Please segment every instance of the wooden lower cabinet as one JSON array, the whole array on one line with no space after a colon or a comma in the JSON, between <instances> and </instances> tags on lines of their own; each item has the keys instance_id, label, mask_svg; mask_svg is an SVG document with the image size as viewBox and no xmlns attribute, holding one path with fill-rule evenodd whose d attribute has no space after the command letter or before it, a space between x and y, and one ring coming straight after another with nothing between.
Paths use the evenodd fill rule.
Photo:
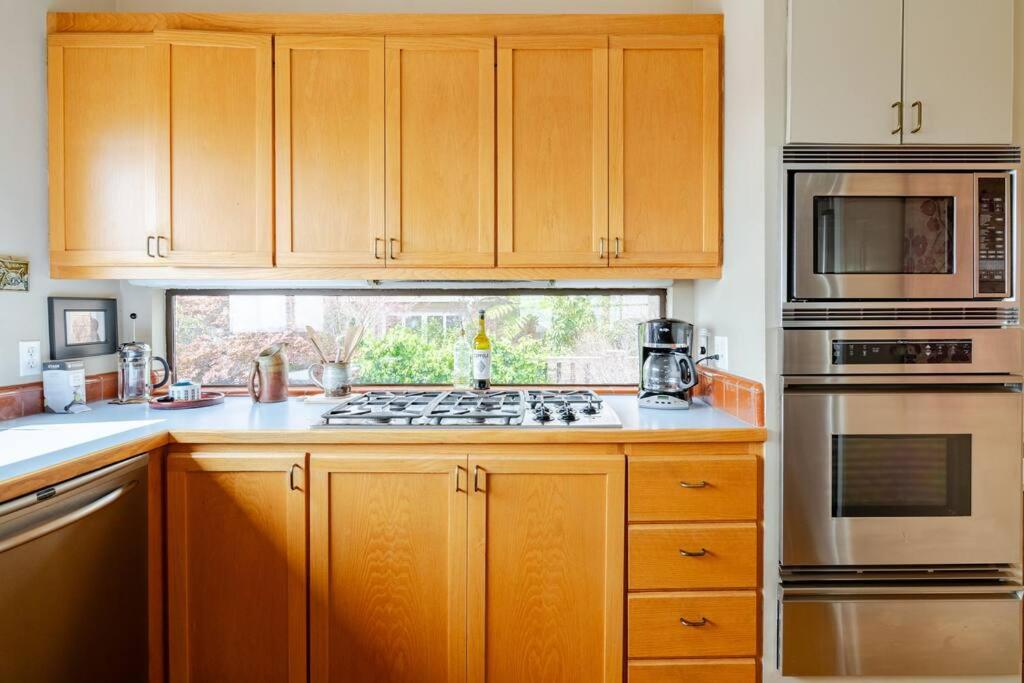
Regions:
<instances>
[{"instance_id":1,"label":"wooden lower cabinet","mask_svg":"<svg viewBox=\"0 0 1024 683\"><path fill-rule=\"evenodd\" d=\"M754 683L757 679L757 664L755 659L719 659L717 660L665 660L631 661L628 667L628 683Z\"/></svg>"},{"instance_id":2,"label":"wooden lower cabinet","mask_svg":"<svg viewBox=\"0 0 1024 683\"><path fill-rule=\"evenodd\" d=\"M168 614L169 671L171 683L217 681L286 681L293 683L306 680L306 494L303 479L304 453L172 453L167 459L167 502Z\"/></svg>"}]
</instances>

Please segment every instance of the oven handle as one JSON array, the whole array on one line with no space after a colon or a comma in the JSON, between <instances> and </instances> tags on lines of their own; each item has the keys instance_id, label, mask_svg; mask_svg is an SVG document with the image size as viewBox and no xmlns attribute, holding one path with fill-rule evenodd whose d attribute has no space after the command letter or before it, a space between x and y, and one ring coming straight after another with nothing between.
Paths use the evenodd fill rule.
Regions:
<instances>
[{"instance_id":1,"label":"oven handle","mask_svg":"<svg viewBox=\"0 0 1024 683\"><path fill-rule=\"evenodd\" d=\"M986 386L1001 385L1019 389L1024 382L1024 377L1018 375L996 374L951 374L949 375L793 375L782 378L784 388L799 386L840 385L932 385L982 385Z\"/></svg>"},{"instance_id":2,"label":"oven handle","mask_svg":"<svg viewBox=\"0 0 1024 683\"><path fill-rule=\"evenodd\" d=\"M935 585L914 587L903 585L881 585L857 587L843 586L819 586L782 587L780 594L782 600L788 602L796 601L831 602L848 600L910 598L917 599L947 599L951 597L971 598L1000 597L1020 600L1024 591L1024 585L1016 584L988 585L980 584L975 586L955 585Z\"/></svg>"}]
</instances>

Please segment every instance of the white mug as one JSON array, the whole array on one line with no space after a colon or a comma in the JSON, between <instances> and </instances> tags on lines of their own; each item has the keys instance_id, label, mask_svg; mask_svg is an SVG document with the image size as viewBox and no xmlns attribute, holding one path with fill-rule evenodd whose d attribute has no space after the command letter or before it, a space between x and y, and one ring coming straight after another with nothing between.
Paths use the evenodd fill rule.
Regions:
<instances>
[{"instance_id":1,"label":"white mug","mask_svg":"<svg viewBox=\"0 0 1024 683\"><path fill-rule=\"evenodd\" d=\"M310 366L308 372L310 380L317 386L322 389L325 397L342 397L348 395L351 390L349 374L349 364L344 362L331 362L327 363L315 363ZM319 367L322 379L317 379L315 371Z\"/></svg>"}]
</instances>

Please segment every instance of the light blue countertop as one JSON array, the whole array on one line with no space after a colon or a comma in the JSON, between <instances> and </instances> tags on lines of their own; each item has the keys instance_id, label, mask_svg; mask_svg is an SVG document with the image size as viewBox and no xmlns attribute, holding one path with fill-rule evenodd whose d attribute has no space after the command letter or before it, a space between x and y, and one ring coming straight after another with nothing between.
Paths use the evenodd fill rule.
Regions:
<instances>
[{"instance_id":1,"label":"light blue countertop","mask_svg":"<svg viewBox=\"0 0 1024 683\"><path fill-rule=\"evenodd\" d=\"M254 404L248 397L228 397L222 405L186 410L154 410L144 404L120 405L99 402L89 403L90 411L72 415L46 413L0 422L0 483L99 451L157 434L168 433L178 441L188 441L189 432L203 432L208 438L210 432L271 432L294 431L294 442L346 443L346 434L353 436L353 430L367 432L358 428L315 430L309 429L330 406L322 403L305 403L301 397L274 404ZM621 440L603 430L605 442L630 441L630 434L644 433L645 437L664 435L680 436L680 432L692 430L757 429L724 412L696 401L688 411L640 409L633 395L605 395L606 404L614 409L622 422ZM384 434L413 431L426 442L429 434L436 434L442 444L446 431L472 429L459 427L383 428L372 428L382 443ZM557 430L583 436L595 429L566 427ZM545 428L527 430L537 435L536 441L544 443L542 433L553 431Z\"/></svg>"}]
</instances>

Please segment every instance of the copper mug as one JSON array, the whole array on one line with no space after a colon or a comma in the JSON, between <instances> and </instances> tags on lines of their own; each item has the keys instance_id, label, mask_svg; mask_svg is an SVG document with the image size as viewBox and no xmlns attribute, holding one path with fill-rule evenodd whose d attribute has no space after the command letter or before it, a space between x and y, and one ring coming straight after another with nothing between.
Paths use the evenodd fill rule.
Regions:
<instances>
[{"instance_id":1,"label":"copper mug","mask_svg":"<svg viewBox=\"0 0 1024 683\"><path fill-rule=\"evenodd\" d=\"M278 343L270 346L260 352L253 362L248 384L249 393L253 401L267 403L287 401L288 397L288 363L285 351L286 344Z\"/></svg>"}]
</instances>

